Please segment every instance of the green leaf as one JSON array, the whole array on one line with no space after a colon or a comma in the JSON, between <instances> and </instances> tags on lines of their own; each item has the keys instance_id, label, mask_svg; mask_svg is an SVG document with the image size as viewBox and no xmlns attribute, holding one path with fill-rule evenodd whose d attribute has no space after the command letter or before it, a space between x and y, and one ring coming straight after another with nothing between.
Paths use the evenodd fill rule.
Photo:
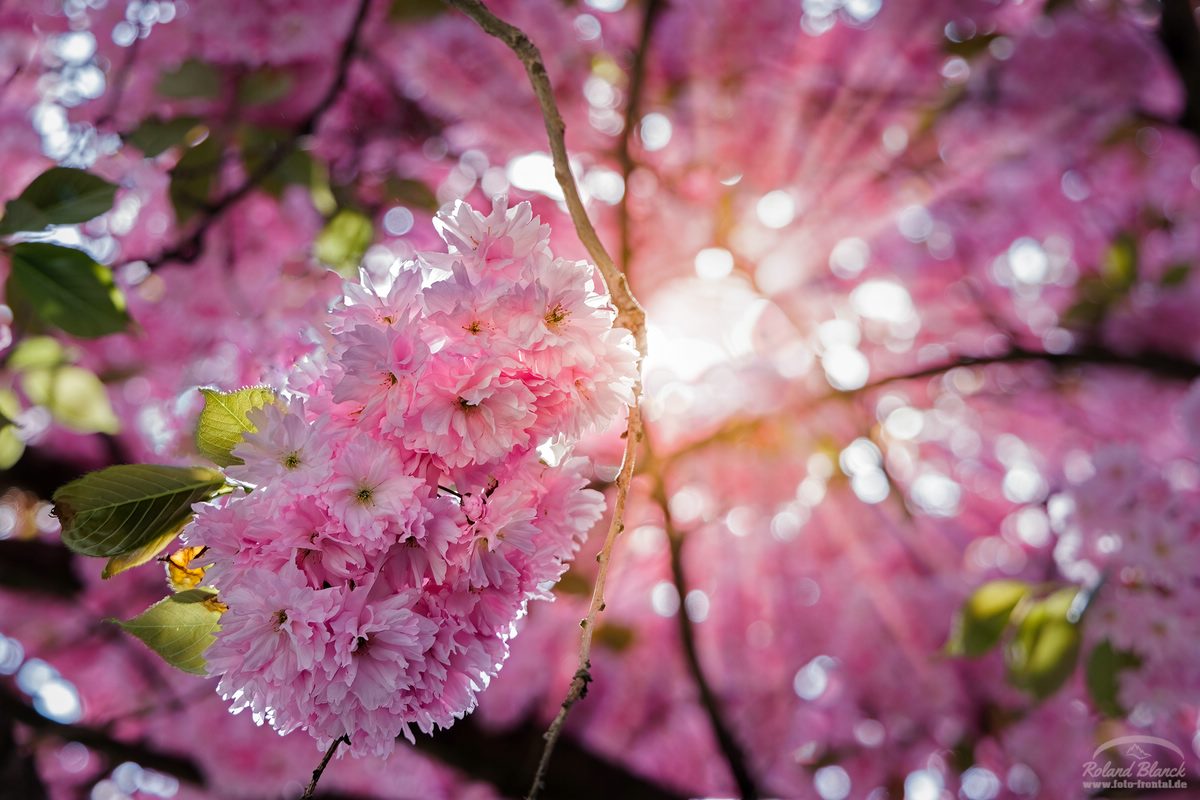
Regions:
<instances>
[{"instance_id":1,"label":"green leaf","mask_svg":"<svg viewBox=\"0 0 1200 800\"><path fill-rule=\"evenodd\" d=\"M1161 277L1159 282L1161 286L1171 288L1180 286L1187 282L1191 275L1192 271L1192 265L1185 263L1179 263L1168 268Z\"/></svg>"},{"instance_id":2,"label":"green leaf","mask_svg":"<svg viewBox=\"0 0 1200 800\"><path fill-rule=\"evenodd\" d=\"M44 322L76 336L92 338L123 331L130 321L125 309L124 298L113 282L110 270L80 250L46 243L23 242L10 247L11 269L9 284Z\"/></svg>"},{"instance_id":3,"label":"green leaf","mask_svg":"<svg viewBox=\"0 0 1200 800\"><path fill-rule=\"evenodd\" d=\"M215 639L215 634L220 628L220 617L225 609L212 589L197 588L168 596L129 621L115 621L121 628L139 639L168 663L184 671L201 675L205 674L205 662L203 654Z\"/></svg>"},{"instance_id":4,"label":"green leaf","mask_svg":"<svg viewBox=\"0 0 1200 800\"><path fill-rule=\"evenodd\" d=\"M224 155L224 143L211 131L205 138L186 151L170 172L169 196L179 222L184 222L207 205Z\"/></svg>"},{"instance_id":5,"label":"green leaf","mask_svg":"<svg viewBox=\"0 0 1200 800\"><path fill-rule=\"evenodd\" d=\"M592 586L590 582L578 572L574 570L568 570L560 579L554 588L554 592L565 595L573 595L581 597L590 597L592 593Z\"/></svg>"},{"instance_id":6,"label":"green leaf","mask_svg":"<svg viewBox=\"0 0 1200 800\"><path fill-rule=\"evenodd\" d=\"M286 97L293 89L293 80L290 73L282 69L267 67L249 73L240 80L237 87L237 98L240 104L248 106L265 105L276 102Z\"/></svg>"},{"instance_id":7,"label":"green leaf","mask_svg":"<svg viewBox=\"0 0 1200 800\"><path fill-rule=\"evenodd\" d=\"M255 432L256 428L248 420L247 415L251 410L261 408L276 401L276 394L268 387L248 387L234 392L225 393L214 389L200 389L205 399L205 406L198 419L195 439L198 451L220 466L227 466L244 463L240 459L230 453L243 439L245 434Z\"/></svg>"},{"instance_id":8,"label":"green leaf","mask_svg":"<svg viewBox=\"0 0 1200 800\"><path fill-rule=\"evenodd\" d=\"M110 404L106 387L94 373L82 367L67 365L51 369L43 368L28 370L22 377L22 387L31 401L48 409L55 420L68 429L81 433L117 433L121 425Z\"/></svg>"},{"instance_id":9,"label":"green leaf","mask_svg":"<svg viewBox=\"0 0 1200 800\"><path fill-rule=\"evenodd\" d=\"M966 601L956 617L946 649L951 655L972 657L982 655L998 644L1014 610L1022 599L1029 593L1030 587L1024 582L1012 580L997 580L986 583L975 591Z\"/></svg>"},{"instance_id":10,"label":"green leaf","mask_svg":"<svg viewBox=\"0 0 1200 800\"><path fill-rule=\"evenodd\" d=\"M11 421L17 417L21 411L20 401L15 393L6 389L0 389L0 412L10 423L0 427L0 469L7 469L13 466L23 454L25 447L24 441L20 438L16 424Z\"/></svg>"},{"instance_id":11,"label":"green leaf","mask_svg":"<svg viewBox=\"0 0 1200 800\"><path fill-rule=\"evenodd\" d=\"M0 223L0 234L9 234L21 231L41 231L50 225L73 224L85 222L110 210L115 199L116 185L84 170L55 166L37 177L14 199L6 205L5 214Z\"/></svg>"},{"instance_id":12,"label":"green leaf","mask_svg":"<svg viewBox=\"0 0 1200 800\"><path fill-rule=\"evenodd\" d=\"M1141 659L1133 652L1115 649L1109 640L1103 640L1092 650L1085 667L1085 677L1088 690L1097 708L1107 716L1118 718L1126 716L1118 701L1119 675L1122 670L1137 668L1141 663Z\"/></svg>"},{"instance_id":13,"label":"green leaf","mask_svg":"<svg viewBox=\"0 0 1200 800\"><path fill-rule=\"evenodd\" d=\"M1075 587L1070 587L1058 591L1031 606L1019 625L1015 637L1005 652L1010 682L1041 699L1049 697L1065 683L1074 671L1078 658L1081 640L1081 630L1078 621L1072 621L1069 612L1079 590Z\"/></svg>"},{"instance_id":14,"label":"green leaf","mask_svg":"<svg viewBox=\"0 0 1200 800\"><path fill-rule=\"evenodd\" d=\"M1105 253L1097 274L1084 275L1077 283L1077 301L1063 313L1062 319L1068 326L1080 328L1094 327L1103 321L1112 309L1126 297L1138 280L1139 268L1137 240L1127 233L1121 233Z\"/></svg>"},{"instance_id":15,"label":"green leaf","mask_svg":"<svg viewBox=\"0 0 1200 800\"><path fill-rule=\"evenodd\" d=\"M395 23L409 23L422 22L434 18L449 9L441 0L392 0L388 13L389 21Z\"/></svg>"},{"instance_id":16,"label":"green leaf","mask_svg":"<svg viewBox=\"0 0 1200 800\"><path fill-rule=\"evenodd\" d=\"M221 74L214 65L195 59L188 59L174 70L161 75L156 87L157 92L164 97L179 99L214 99L219 95L221 86Z\"/></svg>"},{"instance_id":17,"label":"green leaf","mask_svg":"<svg viewBox=\"0 0 1200 800\"><path fill-rule=\"evenodd\" d=\"M85 555L109 557L130 552L164 536L192 516L192 504L211 498L225 485L224 476L218 471L200 467L178 467L154 465L118 465L86 475L61 487L54 495L54 510L61 523L63 543L72 550Z\"/></svg>"},{"instance_id":18,"label":"green leaf","mask_svg":"<svg viewBox=\"0 0 1200 800\"><path fill-rule=\"evenodd\" d=\"M955 41L947 40L943 45L943 51L950 55L958 56L969 60L978 56L987 51L989 45L1000 35L995 33L976 35L961 41Z\"/></svg>"},{"instance_id":19,"label":"green leaf","mask_svg":"<svg viewBox=\"0 0 1200 800\"><path fill-rule=\"evenodd\" d=\"M309 153L296 147L293 141L293 134L287 130L246 125L239 130L239 139L246 172L251 175L258 175L267 163L279 157L279 148L289 148L279 161L260 182L261 189L277 197L287 186L294 185L313 187L322 179L315 161Z\"/></svg>"},{"instance_id":20,"label":"green leaf","mask_svg":"<svg viewBox=\"0 0 1200 800\"><path fill-rule=\"evenodd\" d=\"M173 542L188 520L183 523L140 547L125 553L111 557L106 564L101 574L102 579L106 580L129 569L145 564L156 557Z\"/></svg>"},{"instance_id":21,"label":"green leaf","mask_svg":"<svg viewBox=\"0 0 1200 800\"><path fill-rule=\"evenodd\" d=\"M439 205L436 195L429 186L419 180L390 177L384 184L385 195L388 202L395 203L426 211L436 211Z\"/></svg>"},{"instance_id":22,"label":"green leaf","mask_svg":"<svg viewBox=\"0 0 1200 800\"><path fill-rule=\"evenodd\" d=\"M18 372L34 369L48 369L64 365L70 361L67 353L59 341L49 336L32 336L23 339L17 343L10 353L6 363L9 368Z\"/></svg>"},{"instance_id":23,"label":"green leaf","mask_svg":"<svg viewBox=\"0 0 1200 800\"><path fill-rule=\"evenodd\" d=\"M318 260L347 277L356 276L363 255L373 240L373 225L371 219L357 211L343 209L330 219L316 238L314 244L314 254Z\"/></svg>"},{"instance_id":24,"label":"green leaf","mask_svg":"<svg viewBox=\"0 0 1200 800\"><path fill-rule=\"evenodd\" d=\"M154 158L172 147L187 143L191 133L200 125L198 118L185 116L166 119L154 115L142 121L139 126L125 137L127 142L141 151L146 158Z\"/></svg>"},{"instance_id":25,"label":"green leaf","mask_svg":"<svg viewBox=\"0 0 1200 800\"><path fill-rule=\"evenodd\" d=\"M594 633L594 639L599 646L604 647L615 652L623 652L631 646L635 639L635 633L632 628L618 623L606 622L598 625Z\"/></svg>"}]
</instances>

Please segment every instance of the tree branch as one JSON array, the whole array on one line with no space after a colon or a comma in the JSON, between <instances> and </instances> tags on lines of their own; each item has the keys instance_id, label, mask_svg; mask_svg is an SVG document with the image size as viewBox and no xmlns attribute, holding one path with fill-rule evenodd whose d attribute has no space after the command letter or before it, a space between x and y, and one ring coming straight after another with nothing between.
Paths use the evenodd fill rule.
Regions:
<instances>
[{"instance_id":1,"label":"tree branch","mask_svg":"<svg viewBox=\"0 0 1200 800\"><path fill-rule=\"evenodd\" d=\"M119 761L133 761L145 767L176 777L182 781L201 786L205 783L203 774L195 762L183 756L161 752L142 745L124 742L114 738L102 731L84 726L61 723L43 716L19 698L5 686L0 686L0 718L6 718L18 722L39 734L51 736L66 741L78 742L95 751Z\"/></svg>"},{"instance_id":2,"label":"tree branch","mask_svg":"<svg viewBox=\"0 0 1200 800\"><path fill-rule=\"evenodd\" d=\"M1083 367L1100 367L1148 373L1165 379L1189 381L1200 379L1200 363L1166 353L1149 351L1138 354L1123 354L1093 346L1071 352L1053 353L1015 346L1002 353L992 356L963 356L908 372L883 377L852 390L836 390L816 396L786 409L790 417L815 409L829 402L856 397L893 384L935 377L957 368L985 367L999 364L1042 363L1055 370ZM686 444L663 458L668 464L723 441L735 441L742 436L755 430L766 422L765 418L732 420L704 438Z\"/></svg>"},{"instance_id":3,"label":"tree branch","mask_svg":"<svg viewBox=\"0 0 1200 800\"><path fill-rule=\"evenodd\" d=\"M676 615L678 630L688 671L698 691L700 702L707 715L719 749L743 800L756 800L762 795L748 765L746 755L725 718L721 706L701 664L695 639L694 627L684 604L688 591L683 561L684 534L675 526L670 510L662 471L656 468L653 473L654 486L651 492L662 513L664 529L668 538L672 581L680 600L680 608Z\"/></svg>"},{"instance_id":4,"label":"tree branch","mask_svg":"<svg viewBox=\"0 0 1200 800\"><path fill-rule=\"evenodd\" d=\"M624 189L618 207L618 215L620 230L620 265L622 270L628 274L633 255L631 221L628 202L630 177L635 167L631 152L633 134L640 111L645 78L645 73L650 43L655 25L664 5L663 0L646 0L643 15L639 41L631 68L622 134L618 143L617 159L620 165Z\"/></svg>"},{"instance_id":5,"label":"tree branch","mask_svg":"<svg viewBox=\"0 0 1200 800\"><path fill-rule=\"evenodd\" d=\"M1200 34L1190 0L1163 0L1158 37L1170 60L1185 90L1185 105L1177 122L1179 126L1200 137Z\"/></svg>"},{"instance_id":6,"label":"tree branch","mask_svg":"<svg viewBox=\"0 0 1200 800\"><path fill-rule=\"evenodd\" d=\"M541 54L525 33L494 15L480 0L444 0L447 4L461 11L473 20L487 33L507 45L523 63L543 115L556 176L577 234L604 278L618 313L617 324L630 330L636 337L644 327L644 312L630 290L625 275L618 269L599 238L588 216L571 171L565 141L565 124L558 109ZM643 343L639 338L639 346L644 354Z\"/></svg>"},{"instance_id":7,"label":"tree branch","mask_svg":"<svg viewBox=\"0 0 1200 800\"><path fill-rule=\"evenodd\" d=\"M317 786L324 771L342 743L349 744L349 737L344 735L335 739L328 748L319 764L312 774L312 778L301 796L300 800L312 800Z\"/></svg>"},{"instance_id":8,"label":"tree branch","mask_svg":"<svg viewBox=\"0 0 1200 800\"><path fill-rule=\"evenodd\" d=\"M528 789L528 775L544 746L543 731L536 719L530 718L511 728L495 732L489 731L470 716L431 737L418 737L417 750L457 769L470 777L490 783L505 797L519 796ZM560 797L578 800L683 800L684 795L668 790L626 770L623 766L592 753L571 738L564 738L560 743L546 779Z\"/></svg>"},{"instance_id":9,"label":"tree branch","mask_svg":"<svg viewBox=\"0 0 1200 800\"><path fill-rule=\"evenodd\" d=\"M502 794L516 796L526 789L528 772L543 743L542 730L530 719L509 730L488 732L475 717L468 717L434 736L418 738L417 751L453 767L472 778L493 783ZM683 800L680 796L627 771L622 765L597 756L570 739L564 739L549 779L568 796L582 800L605 800L616 796L627 800ZM77 725L65 725L48 720L0 685L0 719L10 718L40 732L84 744L121 760L133 760L151 767L142 757L145 751L141 746L115 741L101 730ZM65 588L79 584L70 567L72 555L60 543L36 542L38 549L57 552L44 558L39 557L33 575L40 583ZM176 700L152 703L116 719L187 705ZM11 547L29 544L22 541L0 542L0 564L8 563ZM23 592L46 590L46 586L32 587L28 580L4 587ZM350 795L322 792L316 796L327 800L354 800ZM14 571L22 564L16 561Z\"/></svg>"},{"instance_id":10,"label":"tree branch","mask_svg":"<svg viewBox=\"0 0 1200 800\"><path fill-rule=\"evenodd\" d=\"M522 31L495 16L478 0L444 0L471 18L487 33L503 42L518 56L525 68L543 116L557 179L576 232L604 279L617 312L616 325L630 329L642 358L646 352L645 313L630 290L626 275L617 268L598 236L587 214L571 171L565 141L565 124L557 107L552 88L540 52ZM543 786L551 757L571 707L584 697L592 677L590 673L590 653L596 619L605 606L604 593L613 546L618 535L623 531L625 507L636 464L637 450L642 439L643 423L638 402L641 388L640 379L634 389L634 399L629 408L624 457L616 483L612 517L604 543L597 557L599 566L588 613L582 621L578 668L558 713L545 735L546 743L527 800L535 800Z\"/></svg>"},{"instance_id":11,"label":"tree branch","mask_svg":"<svg viewBox=\"0 0 1200 800\"><path fill-rule=\"evenodd\" d=\"M203 240L211 225L215 222L271 175L297 148L301 139L314 133L320 120L333 105L345 86L371 0L359 0L356 14L336 62L334 79L320 100L292 132L289 138L279 143L241 183L205 207L205 215L190 235L173 247L145 263L152 270L168 263L192 263L198 259L202 251Z\"/></svg>"}]
</instances>

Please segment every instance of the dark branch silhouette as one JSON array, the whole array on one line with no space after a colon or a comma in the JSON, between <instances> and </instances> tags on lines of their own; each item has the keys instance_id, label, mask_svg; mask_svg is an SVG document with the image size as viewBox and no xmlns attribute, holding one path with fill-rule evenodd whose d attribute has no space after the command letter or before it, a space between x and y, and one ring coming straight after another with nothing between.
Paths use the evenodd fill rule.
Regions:
<instances>
[{"instance_id":1,"label":"dark branch silhouette","mask_svg":"<svg viewBox=\"0 0 1200 800\"><path fill-rule=\"evenodd\" d=\"M1176 71L1185 91L1185 105L1176 123L1180 126L1200 138L1200 32L1190 0L1163 0L1158 37Z\"/></svg>"},{"instance_id":2,"label":"dark branch silhouette","mask_svg":"<svg viewBox=\"0 0 1200 800\"><path fill-rule=\"evenodd\" d=\"M680 608L675 616L678 623L678 631L687 669L697 689L700 703L708 718L718 747L743 800L756 800L763 795L748 764L745 752L726 719L721 705L702 666L695 638L694 627L684 605L688 590L683 558L685 536L675 525L669 506L662 464L651 455L646 460L653 470L652 478L654 482L651 492L663 518L663 526L668 539L672 582L680 599Z\"/></svg>"},{"instance_id":3,"label":"dark branch silhouette","mask_svg":"<svg viewBox=\"0 0 1200 800\"><path fill-rule=\"evenodd\" d=\"M363 25L371 0L360 0L355 17L342 47L335 68L334 78L325 93L309 113L292 131L289 137L277 143L250 174L238 185L203 207L203 217L190 234L177 244L147 262L147 266L152 270L169 263L194 263L203 251L203 240L211 226L280 167L288 157L297 150L301 139L314 133L322 117L334 104L345 87L350 67L354 59Z\"/></svg>"}]
</instances>

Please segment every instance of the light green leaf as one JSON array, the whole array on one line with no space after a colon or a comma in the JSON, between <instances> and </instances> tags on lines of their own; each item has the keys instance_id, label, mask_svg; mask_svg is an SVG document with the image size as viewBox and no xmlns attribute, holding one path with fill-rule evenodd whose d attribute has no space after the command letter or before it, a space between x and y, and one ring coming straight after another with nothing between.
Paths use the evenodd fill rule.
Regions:
<instances>
[{"instance_id":1,"label":"light green leaf","mask_svg":"<svg viewBox=\"0 0 1200 800\"><path fill-rule=\"evenodd\" d=\"M1012 580L995 580L987 583L977 589L966 601L956 617L946 649L951 655L972 657L982 655L998 643L1016 606L1029 592L1028 583Z\"/></svg>"},{"instance_id":2,"label":"light green leaf","mask_svg":"<svg viewBox=\"0 0 1200 800\"><path fill-rule=\"evenodd\" d=\"M161 75L155 88L161 96L180 99L198 98L203 99L214 99L219 95L221 86L221 76L216 67L211 64L195 59L189 59L174 70Z\"/></svg>"},{"instance_id":3,"label":"light green leaf","mask_svg":"<svg viewBox=\"0 0 1200 800\"><path fill-rule=\"evenodd\" d=\"M113 283L111 271L80 250L46 243L23 242L12 246L10 253L12 271L9 278L10 285L44 322L76 336L94 338L124 330L130 321L125 309L124 297Z\"/></svg>"},{"instance_id":4,"label":"light green leaf","mask_svg":"<svg viewBox=\"0 0 1200 800\"><path fill-rule=\"evenodd\" d=\"M187 672L201 675L205 674L204 653L215 639L215 634L220 628L220 618L225 608L211 588L197 588L168 596L129 621L115 621L121 628L139 639L169 664Z\"/></svg>"},{"instance_id":5,"label":"light green leaf","mask_svg":"<svg viewBox=\"0 0 1200 800\"><path fill-rule=\"evenodd\" d=\"M1106 284L1116 292L1122 295L1128 292L1137 281L1139 270L1139 257L1137 240L1130 234L1120 234L1105 254L1101 267L1101 274Z\"/></svg>"},{"instance_id":6,"label":"light green leaf","mask_svg":"<svg viewBox=\"0 0 1200 800\"><path fill-rule=\"evenodd\" d=\"M1125 717L1125 711L1121 707L1118 697L1120 671L1139 667L1142 660L1133 652L1115 649L1109 640L1104 640L1093 649L1086 663L1085 672L1086 683L1090 694L1097 708L1105 715L1116 718Z\"/></svg>"},{"instance_id":7,"label":"light green leaf","mask_svg":"<svg viewBox=\"0 0 1200 800\"><path fill-rule=\"evenodd\" d=\"M6 205L5 214L0 223L0 234L9 234L21 231L39 231L51 225L74 224L85 222L110 210L113 204L117 186L82 169L55 166L37 177L15 198Z\"/></svg>"},{"instance_id":8,"label":"light green leaf","mask_svg":"<svg viewBox=\"0 0 1200 800\"><path fill-rule=\"evenodd\" d=\"M49 336L33 336L24 338L14 346L7 359L6 366L18 372L34 369L46 369L60 366L69 362L68 354L59 341Z\"/></svg>"},{"instance_id":9,"label":"light green leaf","mask_svg":"<svg viewBox=\"0 0 1200 800\"><path fill-rule=\"evenodd\" d=\"M243 439L245 434L255 432L256 428L248 420L247 415L251 410L261 408L277 400L274 391L266 387L249 387L228 393L213 389L200 389L205 399L205 406L198 419L195 439L198 451L220 466L227 466L243 463L240 459L230 453Z\"/></svg>"},{"instance_id":10,"label":"light green leaf","mask_svg":"<svg viewBox=\"0 0 1200 800\"><path fill-rule=\"evenodd\" d=\"M94 373L82 367L68 365L54 368L36 368L27 370L22 377L22 387L31 401L48 409L55 420L66 428L81 433L116 433L121 426L111 406L106 388Z\"/></svg>"},{"instance_id":11,"label":"light green leaf","mask_svg":"<svg viewBox=\"0 0 1200 800\"><path fill-rule=\"evenodd\" d=\"M125 137L127 142L141 151L146 158L154 158L172 147L186 143L192 133L199 126L199 120L194 117L177 117L169 119L154 116L143 120L138 127Z\"/></svg>"},{"instance_id":12,"label":"light green leaf","mask_svg":"<svg viewBox=\"0 0 1200 800\"><path fill-rule=\"evenodd\" d=\"M155 558L173 542L179 533L189 520L186 520L178 526L140 547L125 553L111 557L106 564L101 574L102 579L108 579L127 570L144 564Z\"/></svg>"},{"instance_id":13,"label":"light green leaf","mask_svg":"<svg viewBox=\"0 0 1200 800\"><path fill-rule=\"evenodd\" d=\"M356 276L363 255L373 240L373 226L370 218L359 212L343 208L330 220L316 238L314 244L314 254L318 260L347 277Z\"/></svg>"},{"instance_id":14,"label":"light green leaf","mask_svg":"<svg viewBox=\"0 0 1200 800\"><path fill-rule=\"evenodd\" d=\"M54 510L61 523L63 543L72 550L85 555L110 557L130 552L164 536L192 516L192 504L211 498L225 485L224 476L218 471L200 467L178 467L154 465L118 465L86 475L61 487L54 495Z\"/></svg>"},{"instance_id":15,"label":"light green leaf","mask_svg":"<svg viewBox=\"0 0 1200 800\"><path fill-rule=\"evenodd\" d=\"M6 389L0 389L0 412L6 419L10 420L9 424L0 426L0 469L7 469L13 466L20 458L24 452L25 444L18 434L17 426L10 421L14 419L21 413L20 401L15 393Z\"/></svg>"},{"instance_id":16,"label":"light green leaf","mask_svg":"<svg viewBox=\"0 0 1200 800\"><path fill-rule=\"evenodd\" d=\"M1032 605L1018 626L1016 634L1006 651L1009 679L1016 686L1030 692L1039 699L1047 698L1060 688L1073 673L1078 659L1081 640L1081 625L1071 619L1069 613L1078 590L1075 586L1058 591Z\"/></svg>"}]
</instances>

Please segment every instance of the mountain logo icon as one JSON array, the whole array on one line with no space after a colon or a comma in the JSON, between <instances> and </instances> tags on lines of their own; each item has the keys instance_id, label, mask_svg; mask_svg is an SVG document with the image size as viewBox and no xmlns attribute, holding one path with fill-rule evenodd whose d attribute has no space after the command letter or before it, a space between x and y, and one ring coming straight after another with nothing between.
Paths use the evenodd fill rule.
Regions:
<instances>
[{"instance_id":1,"label":"mountain logo icon","mask_svg":"<svg viewBox=\"0 0 1200 800\"><path fill-rule=\"evenodd\" d=\"M1134 761L1138 761L1150 758L1150 754L1145 751L1139 744L1135 743L1125 751L1125 755Z\"/></svg>"}]
</instances>

